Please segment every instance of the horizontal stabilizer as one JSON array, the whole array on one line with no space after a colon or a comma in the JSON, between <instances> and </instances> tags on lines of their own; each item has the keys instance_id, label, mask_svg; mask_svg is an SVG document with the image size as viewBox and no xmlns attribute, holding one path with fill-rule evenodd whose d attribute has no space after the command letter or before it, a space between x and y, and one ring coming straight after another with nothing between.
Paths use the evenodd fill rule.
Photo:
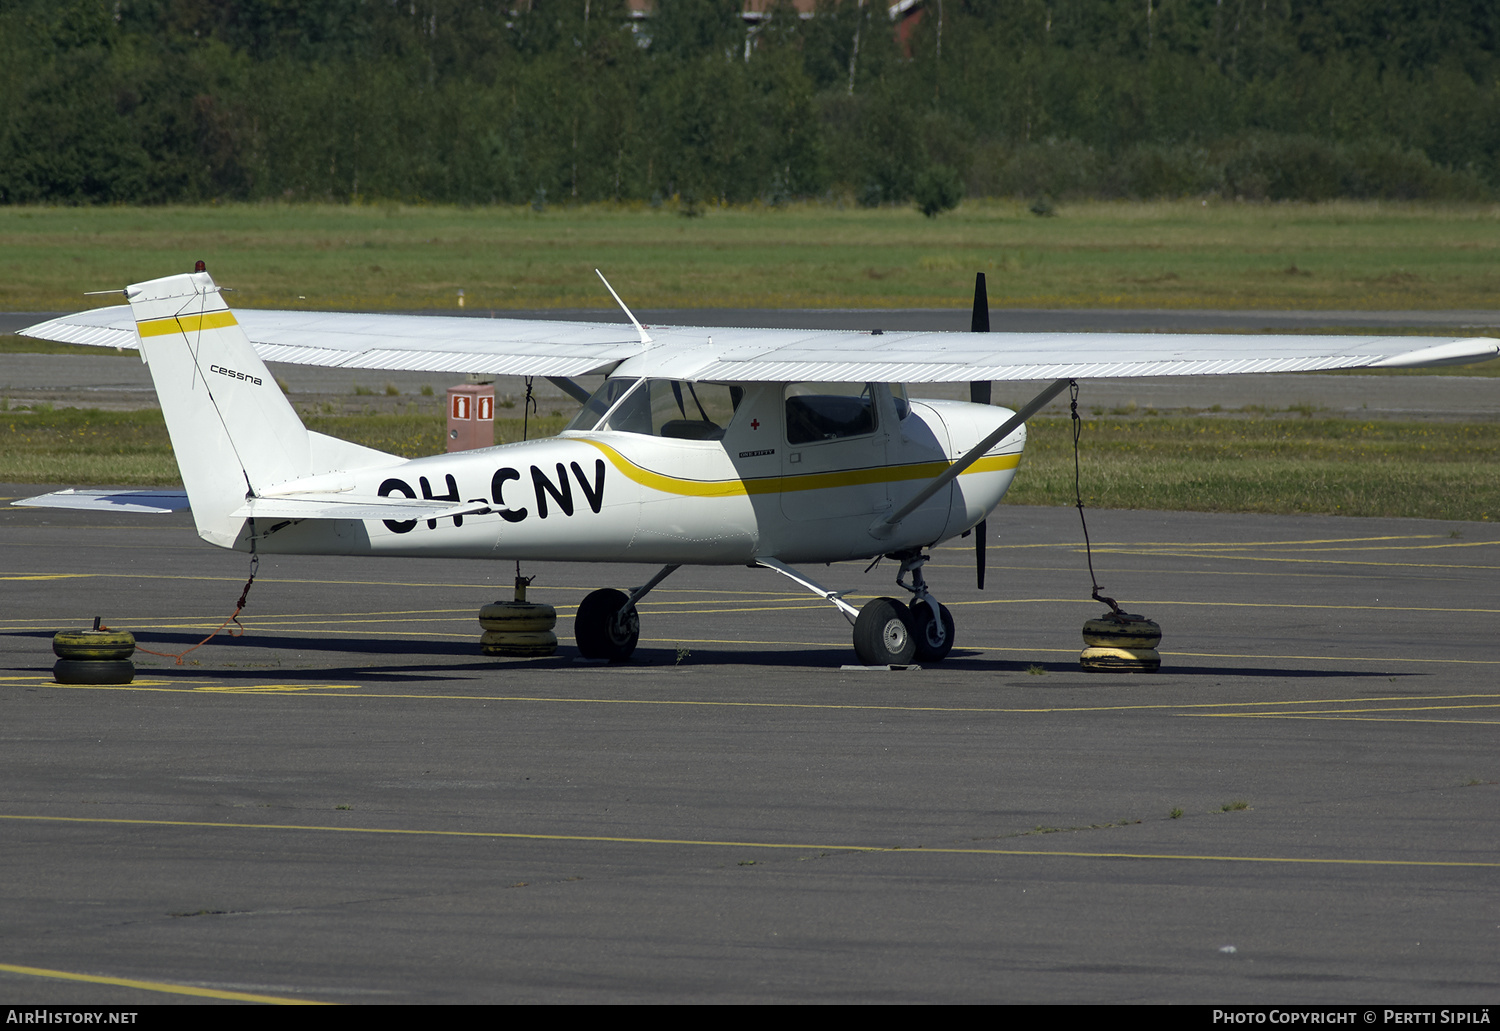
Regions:
<instances>
[{"instance_id":1,"label":"horizontal stabilizer","mask_svg":"<svg viewBox=\"0 0 1500 1031\"><path fill-rule=\"evenodd\" d=\"M394 496L360 496L342 493L302 493L295 496L261 497L247 499L245 503L231 514L233 518L282 519L373 520L437 519L469 515L479 515L504 510L484 501L474 501L456 504L446 500L425 500Z\"/></svg>"},{"instance_id":2,"label":"horizontal stabilizer","mask_svg":"<svg viewBox=\"0 0 1500 1031\"><path fill-rule=\"evenodd\" d=\"M77 490L70 489L15 501L14 506L76 509L78 510L162 514L189 510L188 496L183 490Z\"/></svg>"}]
</instances>

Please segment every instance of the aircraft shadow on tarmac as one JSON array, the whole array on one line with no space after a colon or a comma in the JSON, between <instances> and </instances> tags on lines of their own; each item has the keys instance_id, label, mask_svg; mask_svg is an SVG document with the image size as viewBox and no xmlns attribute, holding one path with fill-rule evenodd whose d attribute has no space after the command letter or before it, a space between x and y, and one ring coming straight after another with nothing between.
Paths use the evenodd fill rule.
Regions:
<instances>
[{"instance_id":1,"label":"aircraft shadow on tarmac","mask_svg":"<svg viewBox=\"0 0 1500 1031\"><path fill-rule=\"evenodd\" d=\"M564 643L555 656L532 659L490 658L478 654L477 642L385 637L367 638L255 634L241 636L218 635L196 659L200 665L141 666L141 672L156 675L186 673L234 679L326 680L343 679L396 682L439 679L483 673L498 674L530 668L565 668L578 665L576 649ZM841 649L803 647L765 650L690 649L680 661L675 648L643 646L621 668L693 666L705 670L728 665L826 670L844 665L854 658ZM1392 673L1387 670L1305 669L1234 665L1216 666L1175 664L1167 655L1160 675L1178 677L1255 677L1277 679L1380 678L1420 676L1415 673ZM977 673L1027 674L1038 669L1049 675L1082 673L1076 661L1042 661L985 658L981 653L956 649L936 670ZM296 669L297 656L310 653L413 659L424 657L471 660L466 662L367 664ZM139 646L157 651L180 651L201 642L201 634L147 633L135 635ZM277 664L225 669L218 664L233 661L232 653L245 647L282 654ZM1101 686L1136 681L1133 675L1092 674ZM12 631L3 636L51 639L48 631ZM1035 686L1049 686L1040 676Z\"/></svg>"}]
</instances>

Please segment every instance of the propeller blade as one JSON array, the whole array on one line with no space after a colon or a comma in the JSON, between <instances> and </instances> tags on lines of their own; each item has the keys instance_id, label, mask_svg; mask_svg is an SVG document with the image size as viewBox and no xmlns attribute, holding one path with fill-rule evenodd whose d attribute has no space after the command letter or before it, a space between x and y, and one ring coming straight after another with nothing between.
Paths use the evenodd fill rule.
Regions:
<instances>
[{"instance_id":1,"label":"propeller blade","mask_svg":"<svg viewBox=\"0 0 1500 1031\"><path fill-rule=\"evenodd\" d=\"M977 579L977 589L982 591L984 587L986 564L986 540L987 520L981 520L975 528L976 563Z\"/></svg>"},{"instance_id":2,"label":"propeller blade","mask_svg":"<svg viewBox=\"0 0 1500 1031\"><path fill-rule=\"evenodd\" d=\"M990 332L989 310L987 296L986 275L980 271L976 277L971 323L971 332L986 333ZM976 554L977 589L983 591L986 569L986 542L987 520L982 520L974 527ZM991 381L970 381L970 399L972 403L991 404L992 385Z\"/></svg>"},{"instance_id":3,"label":"propeller blade","mask_svg":"<svg viewBox=\"0 0 1500 1031\"><path fill-rule=\"evenodd\" d=\"M971 324L971 331L977 333L990 333L989 311L987 297L986 278L984 272L978 272L976 278ZM970 402L978 404L991 404L991 381L970 381Z\"/></svg>"}]
</instances>

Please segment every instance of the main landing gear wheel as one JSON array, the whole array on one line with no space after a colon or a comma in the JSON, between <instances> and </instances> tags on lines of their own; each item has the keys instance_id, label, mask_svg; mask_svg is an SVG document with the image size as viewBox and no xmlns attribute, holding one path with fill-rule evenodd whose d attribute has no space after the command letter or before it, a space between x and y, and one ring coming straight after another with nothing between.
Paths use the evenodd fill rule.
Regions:
<instances>
[{"instance_id":1,"label":"main landing gear wheel","mask_svg":"<svg viewBox=\"0 0 1500 1031\"><path fill-rule=\"evenodd\" d=\"M860 662L867 666L906 665L911 663L918 647L917 638L912 629L911 615L905 605L893 599L883 597L874 599L862 607L854 624L853 641L855 650Z\"/></svg>"},{"instance_id":2,"label":"main landing gear wheel","mask_svg":"<svg viewBox=\"0 0 1500 1031\"><path fill-rule=\"evenodd\" d=\"M639 638L639 616L633 608L620 621L617 616L630 600L623 592L612 589L599 589L587 595L579 606L575 620L575 640L583 657L593 659L605 659L612 662L623 662L633 654Z\"/></svg>"},{"instance_id":3,"label":"main landing gear wheel","mask_svg":"<svg viewBox=\"0 0 1500 1031\"><path fill-rule=\"evenodd\" d=\"M910 607L910 618L916 643L915 658L916 662L939 662L946 658L954 645L955 637L955 623L947 607L938 603L936 619L928 602L919 600ZM937 640L939 625L942 630L942 641Z\"/></svg>"}]
</instances>

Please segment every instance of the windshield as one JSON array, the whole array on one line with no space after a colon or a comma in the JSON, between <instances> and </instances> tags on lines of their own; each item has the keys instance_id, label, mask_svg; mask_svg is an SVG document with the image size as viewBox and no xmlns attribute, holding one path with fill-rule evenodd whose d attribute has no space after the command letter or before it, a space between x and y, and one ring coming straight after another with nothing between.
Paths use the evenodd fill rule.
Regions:
<instances>
[{"instance_id":1,"label":"windshield","mask_svg":"<svg viewBox=\"0 0 1500 1031\"><path fill-rule=\"evenodd\" d=\"M625 395L643 381L636 379L606 379L584 404L580 411L567 426L563 432L593 430L600 421Z\"/></svg>"},{"instance_id":2,"label":"windshield","mask_svg":"<svg viewBox=\"0 0 1500 1031\"><path fill-rule=\"evenodd\" d=\"M576 431L596 429L692 440L717 440L722 438L743 396L743 388L726 384L665 380L608 380L590 399L567 429Z\"/></svg>"}]
</instances>

